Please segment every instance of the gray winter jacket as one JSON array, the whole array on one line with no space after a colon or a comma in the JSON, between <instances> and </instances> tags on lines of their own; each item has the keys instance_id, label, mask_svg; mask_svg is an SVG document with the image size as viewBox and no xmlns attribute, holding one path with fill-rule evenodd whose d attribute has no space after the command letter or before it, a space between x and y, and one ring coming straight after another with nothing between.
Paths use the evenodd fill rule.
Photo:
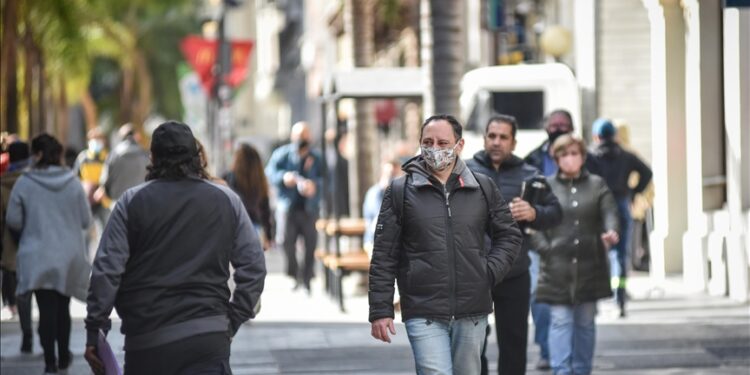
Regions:
<instances>
[{"instance_id":1,"label":"gray winter jacket","mask_svg":"<svg viewBox=\"0 0 750 375\"><path fill-rule=\"evenodd\" d=\"M74 297L85 302L90 269L87 259L84 233L91 221L90 210L86 196L79 180L68 168L57 166L29 170L17 181L12 190L6 214L7 225L12 229L21 233L17 257L18 295L40 289L55 290L64 295Z\"/></svg>"},{"instance_id":2,"label":"gray winter jacket","mask_svg":"<svg viewBox=\"0 0 750 375\"><path fill-rule=\"evenodd\" d=\"M591 174L584 169L578 178L572 179L565 178L560 174L548 178L548 183L561 204L563 212L563 220L561 224L549 230L534 233L531 238L532 248L538 251L541 256L540 272L536 294L537 301L546 303L571 305L586 302L591 302L610 296L608 255L600 236L608 230L620 231L616 203L604 180L598 176Z\"/></svg>"},{"instance_id":3,"label":"gray winter jacket","mask_svg":"<svg viewBox=\"0 0 750 375\"><path fill-rule=\"evenodd\" d=\"M107 194L112 200L117 200L128 189L144 182L147 172L147 167L150 163L149 155L136 141L131 138L127 138L116 145L106 160L102 173L100 183L104 187Z\"/></svg>"}]
</instances>

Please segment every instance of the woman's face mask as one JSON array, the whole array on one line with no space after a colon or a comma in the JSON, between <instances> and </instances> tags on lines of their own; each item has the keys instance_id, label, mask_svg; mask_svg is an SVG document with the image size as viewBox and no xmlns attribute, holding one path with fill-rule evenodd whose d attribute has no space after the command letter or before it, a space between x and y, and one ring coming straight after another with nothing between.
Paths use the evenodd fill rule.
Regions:
<instances>
[{"instance_id":1,"label":"woman's face mask","mask_svg":"<svg viewBox=\"0 0 750 375\"><path fill-rule=\"evenodd\" d=\"M455 159L455 149L458 143L451 148L443 149L436 147L429 147L421 146L421 154L428 165L432 170L439 171L445 170Z\"/></svg>"},{"instance_id":2,"label":"woman's face mask","mask_svg":"<svg viewBox=\"0 0 750 375\"><path fill-rule=\"evenodd\" d=\"M103 149L103 144L100 140L92 139L88 141L88 148L94 152L98 153L99 152Z\"/></svg>"}]
</instances>

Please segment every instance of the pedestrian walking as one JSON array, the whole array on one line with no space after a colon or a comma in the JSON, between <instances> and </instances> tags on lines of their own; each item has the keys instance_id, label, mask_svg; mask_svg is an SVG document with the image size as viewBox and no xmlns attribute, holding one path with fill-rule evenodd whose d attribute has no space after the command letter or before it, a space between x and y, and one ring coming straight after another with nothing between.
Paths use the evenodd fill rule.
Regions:
<instances>
[{"instance_id":1,"label":"pedestrian walking","mask_svg":"<svg viewBox=\"0 0 750 375\"><path fill-rule=\"evenodd\" d=\"M613 295L609 286L609 274L607 248L618 242L619 225L615 201L604 180L583 168L586 149L583 141L570 135L565 135L558 138L552 146L552 153L559 168L557 175L548 177L548 183L559 200L563 211L563 222L554 228L534 233L531 238L532 246L541 256L539 283L535 295L539 301L550 305L550 320L549 343L551 365L555 374L567 374L584 375L591 374L596 335L595 320L597 300Z\"/></svg>"},{"instance_id":2,"label":"pedestrian walking","mask_svg":"<svg viewBox=\"0 0 750 375\"><path fill-rule=\"evenodd\" d=\"M287 275L295 281L294 290L303 287L310 294L310 282L314 275L314 253L317 242L317 232L315 224L319 216L319 209L322 192L323 160L319 153L312 148L309 125L304 122L298 122L292 126L290 137L291 143L281 146L273 152L266 168L266 173L278 193L276 207L284 221L283 245L287 261ZM302 236L304 244L304 254L302 268L297 259L297 239Z\"/></svg>"},{"instance_id":3,"label":"pedestrian walking","mask_svg":"<svg viewBox=\"0 0 750 375\"><path fill-rule=\"evenodd\" d=\"M87 136L88 139L87 148L79 153L73 166L73 170L80 179L88 200L92 214L93 222L87 238L87 247L95 249L93 246L98 243L98 238L101 234L108 218L110 202L107 197L95 193L99 189L103 168L108 155L108 151L106 147L106 139L104 134L98 126L88 131ZM88 257L93 260L94 254L92 254Z\"/></svg>"},{"instance_id":4,"label":"pedestrian walking","mask_svg":"<svg viewBox=\"0 0 750 375\"><path fill-rule=\"evenodd\" d=\"M620 241L610 249L611 283L619 309L619 317L626 317L626 294L627 274L633 225L633 219L631 213L631 207L635 195L643 192L650 182L653 174L651 170L642 160L632 153L622 148L616 138L617 130L609 119L601 118L595 121L593 125L593 133L597 142L592 153L600 168L600 174L604 179L612 193L617 204L621 230ZM630 188L629 179L634 172L638 177L638 181L635 187Z\"/></svg>"},{"instance_id":5,"label":"pedestrian walking","mask_svg":"<svg viewBox=\"0 0 750 375\"><path fill-rule=\"evenodd\" d=\"M467 161L467 165L472 171L489 176L499 188L503 197L511 200L509 204L511 213L524 234L523 246L510 271L502 282L494 287L492 291L497 341L499 350L498 373L503 375L526 374L528 322L530 303L529 243L526 229L544 230L552 228L562 220L562 212L559 202L538 170L513 154L516 144L517 123L514 117L500 114L490 118L486 126L484 138L484 148ZM486 355L483 349L482 374L488 374Z\"/></svg>"},{"instance_id":6,"label":"pedestrian walking","mask_svg":"<svg viewBox=\"0 0 750 375\"><path fill-rule=\"evenodd\" d=\"M97 192L96 199L106 201L107 199L115 201L128 189L144 182L145 177L147 172L146 168L150 163L148 153L141 146L138 141L140 136L134 129L131 124L125 124L118 129L118 134L121 140L112 150L105 163L100 180L101 187Z\"/></svg>"},{"instance_id":7,"label":"pedestrian walking","mask_svg":"<svg viewBox=\"0 0 750 375\"><path fill-rule=\"evenodd\" d=\"M374 243L374 239L377 220L380 210L384 194L393 179L399 176L403 173L397 160L391 160L381 164L380 169L380 177L378 181L367 190L363 202L362 213L365 224L365 231L363 237L363 246L366 252L371 256Z\"/></svg>"},{"instance_id":8,"label":"pedestrian walking","mask_svg":"<svg viewBox=\"0 0 750 375\"><path fill-rule=\"evenodd\" d=\"M0 266L2 273L2 296L3 304L9 308L13 316L18 316L22 334L21 353L28 354L33 353L33 335L31 315L31 292L17 295L17 256L20 233L12 230L6 224L4 219L0 223L0 230L2 234L2 251L0 257ZM10 197L13 187L29 166L30 156L29 147L26 142L16 141L7 146L8 150L9 162L8 170L0 176L0 194L2 198L2 218L6 218L7 208L10 202Z\"/></svg>"},{"instance_id":9,"label":"pedestrian walking","mask_svg":"<svg viewBox=\"0 0 750 375\"><path fill-rule=\"evenodd\" d=\"M160 125L153 133L151 147L152 164L148 168L147 182L126 191L118 200L103 235L94 264L87 302L88 315L85 320L87 339L85 356L92 370L97 374L103 373L103 364L96 352L99 332L108 330L111 310L115 306L122 321L121 330L125 337L125 374L230 374L229 360L231 339L243 323L255 315L253 309L260 297L266 273L264 256L256 233L239 197L229 187L211 182L208 174L203 167L193 134L186 124L170 121ZM230 264L234 267L236 288L231 296L227 282L230 276Z\"/></svg>"},{"instance_id":10,"label":"pedestrian walking","mask_svg":"<svg viewBox=\"0 0 750 375\"><path fill-rule=\"evenodd\" d=\"M551 146L558 137L572 133L574 129L572 116L566 109L557 109L550 112L544 119L544 128L549 138L524 158L524 162L535 167L546 177L557 175L558 167L551 152ZM539 266L540 262L538 254L532 251L529 255L531 261L530 265L531 287L531 309L532 317L535 327L534 340L540 349L540 357L537 361L535 367L541 370L546 370L550 368L548 340L549 324L550 317L549 308L546 304L538 302L535 296L535 291L538 284ZM588 171L596 174L598 170L593 157L585 157L585 166Z\"/></svg>"},{"instance_id":11,"label":"pedestrian walking","mask_svg":"<svg viewBox=\"0 0 750 375\"><path fill-rule=\"evenodd\" d=\"M240 197L259 235L263 234L262 241L264 249L269 249L274 244L275 230L274 216L270 206L269 187L260 155L256 149L248 144L242 143L235 153L232 170L225 175L224 179L227 183Z\"/></svg>"},{"instance_id":12,"label":"pedestrian walking","mask_svg":"<svg viewBox=\"0 0 750 375\"><path fill-rule=\"evenodd\" d=\"M485 340L488 314L492 311L491 288L501 282L510 270L521 246L521 234L497 187L487 176L472 173L459 157L464 146L461 124L451 115L435 115L424 121L420 133L421 154L409 160L402 168L407 175L395 179L384 195L377 226L369 280L369 294L371 333L374 338L387 342L391 341L389 334L395 334L394 320L394 279L398 283L402 315L413 353L418 374L479 374L481 350ZM487 251L485 234L489 235L491 245Z\"/></svg>"},{"instance_id":13,"label":"pedestrian walking","mask_svg":"<svg viewBox=\"0 0 750 375\"><path fill-rule=\"evenodd\" d=\"M20 177L13 188L7 209L6 218L8 227L20 234L17 258L18 295L34 292L39 310L39 337L44 353L45 373L55 373L68 368L73 358L69 349L71 325L69 307L70 297L85 300L90 268L85 253L84 231L90 226L91 216L87 198L78 179L71 170L61 165L63 147L55 138L47 134L41 134L32 139L31 149L34 159L34 165Z\"/></svg>"}]
</instances>

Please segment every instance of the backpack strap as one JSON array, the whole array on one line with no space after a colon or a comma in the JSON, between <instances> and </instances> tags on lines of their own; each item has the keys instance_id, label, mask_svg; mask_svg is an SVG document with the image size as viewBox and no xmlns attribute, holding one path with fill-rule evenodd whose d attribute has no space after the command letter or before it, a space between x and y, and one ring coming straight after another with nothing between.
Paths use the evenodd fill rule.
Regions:
<instances>
[{"instance_id":1,"label":"backpack strap","mask_svg":"<svg viewBox=\"0 0 750 375\"><path fill-rule=\"evenodd\" d=\"M490 178L484 175L479 175L470 169L469 169L472 174L478 182L481 191L486 200L490 203L489 200L490 195L487 194L488 191L492 193L494 182Z\"/></svg>"},{"instance_id":2,"label":"backpack strap","mask_svg":"<svg viewBox=\"0 0 750 375\"><path fill-rule=\"evenodd\" d=\"M405 188L407 175L404 175L394 179L391 183L391 191L393 198L393 207L397 218L397 222L400 226L402 223L402 218L404 203Z\"/></svg>"}]
</instances>

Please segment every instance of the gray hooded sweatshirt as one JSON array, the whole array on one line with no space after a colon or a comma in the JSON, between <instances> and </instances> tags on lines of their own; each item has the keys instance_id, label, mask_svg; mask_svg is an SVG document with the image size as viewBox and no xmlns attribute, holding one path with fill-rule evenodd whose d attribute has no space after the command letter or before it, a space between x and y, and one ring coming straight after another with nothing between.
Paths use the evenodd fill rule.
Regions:
<instances>
[{"instance_id":1,"label":"gray hooded sweatshirt","mask_svg":"<svg viewBox=\"0 0 750 375\"><path fill-rule=\"evenodd\" d=\"M85 301L87 293L90 267L85 254L85 241L84 234L91 221L90 211L86 196L80 182L68 168L57 166L52 166L42 169L30 169L14 184L6 214L6 222L10 229L21 232L17 261L18 286L17 293L21 294L40 289L54 290L66 296L70 296Z\"/></svg>"}]
</instances>

